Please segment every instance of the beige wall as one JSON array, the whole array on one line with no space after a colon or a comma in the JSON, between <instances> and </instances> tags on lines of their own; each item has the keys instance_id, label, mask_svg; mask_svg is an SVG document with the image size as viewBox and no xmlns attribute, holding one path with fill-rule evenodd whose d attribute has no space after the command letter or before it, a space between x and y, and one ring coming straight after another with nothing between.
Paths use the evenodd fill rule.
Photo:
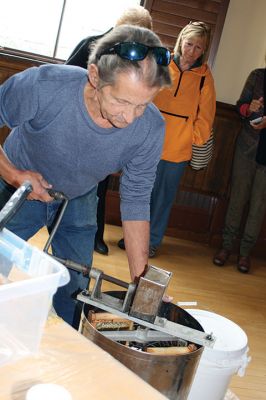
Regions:
<instances>
[{"instance_id":1,"label":"beige wall","mask_svg":"<svg viewBox=\"0 0 266 400\"><path fill-rule=\"evenodd\" d=\"M217 100L223 102L231 104L235 104L241 92L246 79L251 70L256 68L265 66L266 40L266 0L230 0L229 6L221 39L213 70L217 95Z\"/></svg>"}]
</instances>

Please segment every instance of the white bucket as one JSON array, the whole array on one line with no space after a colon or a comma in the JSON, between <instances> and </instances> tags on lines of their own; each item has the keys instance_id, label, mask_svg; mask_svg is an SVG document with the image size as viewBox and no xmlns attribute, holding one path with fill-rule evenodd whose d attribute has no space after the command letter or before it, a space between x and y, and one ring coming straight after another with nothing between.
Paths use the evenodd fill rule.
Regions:
<instances>
[{"instance_id":1,"label":"white bucket","mask_svg":"<svg viewBox=\"0 0 266 400\"><path fill-rule=\"evenodd\" d=\"M216 339L213 349L205 347L200 360L187 400L223 400L225 396L231 379L234 374L238 374L240 376L244 376L246 368L251 358L248 355L248 340L244 331L236 324L230 320L224 317L214 313L202 310L192 309L186 309L202 326L206 333L213 333Z\"/></svg>"}]
</instances>

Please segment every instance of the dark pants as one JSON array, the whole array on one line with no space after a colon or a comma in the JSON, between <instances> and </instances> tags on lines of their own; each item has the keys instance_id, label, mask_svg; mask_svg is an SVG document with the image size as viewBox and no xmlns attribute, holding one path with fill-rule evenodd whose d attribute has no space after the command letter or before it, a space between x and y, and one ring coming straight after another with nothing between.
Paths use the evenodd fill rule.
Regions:
<instances>
[{"instance_id":1,"label":"dark pants","mask_svg":"<svg viewBox=\"0 0 266 400\"><path fill-rule=\"evenodd\" d=\"M265 169L261 168L252 160L247 159L242 153L237 145L234 159L231 193L230 199L226 216L223 238L223 247L228 250L232 249L234 240L238 235L245 206L249 203L248 214L244 225L244 229L240 243L240 256L248 256L255 244L259 235L266 208L266 173Z\"/></svg>"},{"instance_id":2,"label":"dark pants","mask_svg":"<svg viewBox=\"0 0 266 400\"><path fill-rule=\"evenodd\" d=\"M110 175L103 180L104 181L99 182L97 192L98 199L97 214L97 231L95 235L95 240L103 240L105 223L105 214L106 194L107 192Z\"/></svg>"},{"instance_id":3,"label":"dark pants","mask_svg":"<svg viewBox=\"0 0 266 400\"><path fill-rule=\"evenodd\" d=\"M188 161L177 163L161 160L158 165L157 170L156 177L151 197L151 208L150 231L150 246L157 248L160 244L163 238L167 225L172 206L174 202L178 187Z\"/></svg>"}]
</instances>

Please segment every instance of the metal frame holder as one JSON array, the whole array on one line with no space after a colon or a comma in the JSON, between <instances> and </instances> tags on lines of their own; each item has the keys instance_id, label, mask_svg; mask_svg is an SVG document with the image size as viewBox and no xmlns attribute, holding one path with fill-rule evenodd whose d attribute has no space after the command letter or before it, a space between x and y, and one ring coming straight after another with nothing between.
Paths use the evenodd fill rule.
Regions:
<instances>
[{"instance_id":1,"label":"metal frame holder","mask_svg":"<svg viewBox=\"0 0 266 400\"><path fill-rule=\"evenodd\" d=\"M213 347L215 342L215 338L212 333L210 334L196 330L174 322L172 322L164 318L156 316L155 321L152 323L129 315L128 313L121 311L121 300L116 299L116 302L113 301L113 297L109 296L105 295L100 298L92 298L90 294L87 290L83 290L77 297L78 300L84 303L90 304L96 307L104 310L111 313L115 313L117 315L130 320L140 325L172 336L204 346L211 348ZM105 302L111 297L111 303L109 304Z\"/></svg>"}]
</instances>

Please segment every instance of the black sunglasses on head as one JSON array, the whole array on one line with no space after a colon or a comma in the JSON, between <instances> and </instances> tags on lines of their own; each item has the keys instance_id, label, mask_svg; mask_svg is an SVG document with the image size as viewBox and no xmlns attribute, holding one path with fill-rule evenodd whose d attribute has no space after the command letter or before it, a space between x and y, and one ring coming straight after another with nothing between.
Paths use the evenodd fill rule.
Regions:
<instances>
[{"instance_id":1,"label":"black sunglasses on head","mask_svg":"<svg viewBox=\"0 0 266 400\"><path fill-rule=\"evenodd\" d=\"M97 56L99 60L103 55L116 54L122 58L132 61L140 61L144 59L147 55L149 51L151 51L158 65L168 66L171 60L171 53L167 48L163 47L157 47L149 46L136 42L121 42L123 43L118 43L111 47L104 50Z\"/></svg>"}]
</instances>

